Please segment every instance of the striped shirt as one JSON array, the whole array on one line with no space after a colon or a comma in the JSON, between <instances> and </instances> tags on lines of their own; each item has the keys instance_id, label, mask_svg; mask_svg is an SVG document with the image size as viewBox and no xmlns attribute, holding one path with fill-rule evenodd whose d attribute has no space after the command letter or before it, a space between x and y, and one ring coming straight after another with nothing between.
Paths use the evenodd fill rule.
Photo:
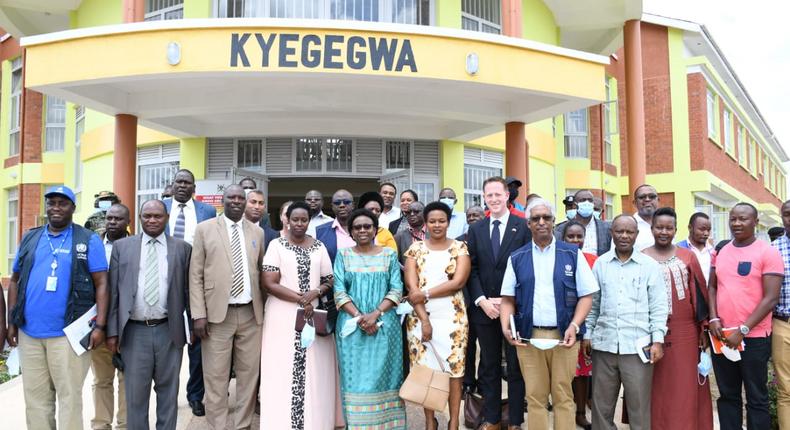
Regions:
<instances>
[{"instance_id":1,"label":"striped shirt","mask_svg":"<svg viewBox=\"0 0 790 430\"><path fill-rule=\"evenodd\" d=\"M784 276L780 293L779 302L775 308L774 314L784 317L790 316L790 239L787 235L783 235L771 243L773 247L779 250L784 266Z\"/></svg>"}]
</instances>

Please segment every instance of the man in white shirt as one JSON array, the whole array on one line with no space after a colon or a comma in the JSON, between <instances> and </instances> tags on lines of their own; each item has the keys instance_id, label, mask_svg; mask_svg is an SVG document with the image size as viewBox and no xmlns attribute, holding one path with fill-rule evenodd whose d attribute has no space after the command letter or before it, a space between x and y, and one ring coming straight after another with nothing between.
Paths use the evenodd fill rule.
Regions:
<instances>
[{"instance_id":1,"label":"man in white shirt","mask_svg":"<svg viewBox=\"0 0 790 430\"><path fill-rule=\"evenodd\" d=\"M315 229L319 226L334 221L332 217L327 215L322 212L323 206L323 197L320 191L314 190L309 190L305 196L305 201L310 208L310 213L311 217L306 234L315 237Z\"/></svg>"},{"instance_id":2,"label":"man in white shirt","mask_svg":"<svg viewBox=\"0 0 790 430\"><path fill-rule=\"evenodd\" d=\"M439 194L439 202L443 203L451 209L452 213L447 231L447 237L453 239L457 238L465 233L467 229L466 217L464 213L456 212L454 211L454 207L457 202L457 197L455 192L452 188L446 187L441 190Z\"/></svg>"},{"instance_id":3,"label":"man in white shirt","mask_svg":"<svg viewBox=\"0 0 790 430\"><path fill-rule=\"evenodd\" d=\"M394 202L397 195L397 189L393 183L385 182L380 185L379 192L384 202L384 207L382 213L380 214L378 222L381 227L388 228L389 224L393 221L401 218L401 212L400 208L394 206Z\"/></svg>"},{"instance_id":4,"label":"man in white shirt","mask_svg":"<svg viewBox=\"0 0 790 430\"><path fill-rule=\"evenodd\" d=\"M528 408L528 429L550 429L548 402L551 393L555 428L571 429L576 427L572 382L575 375L579 349L578 336L583 335L584 321L592 306L592 294L600 290L587 262L577 246L558 241L553 237L554 213L552 205L544 199L534 199L525 211L532 236L532 242L512 253L508 260L501 291L502 299L500 321L504 336L516 349L521 370L524 375ZM557 264L561 269L555 271Z\"/></svg>"},{"instance_id":5,"label":"man in white shirt","mask_svg":"<svg viewBox=\"0 0 790 430\"><path fill-rule=\"evenodd\" d=\"M558 241L562 239L567 223L571 220L581 223L585 228L584 244L582 250L584 252L599 256L610 250L611 242L610 224L595 217L594 196L590 190L583 189L576 192L573 196L573 202L576 208L574 218L557 224L554 230L554 236Z\"/></svg>"},{"instance_id":6,"label":"man in white shirt","mask_svg":"<svg viewBox=\"0 0 790 430\"><path fill-rule=\"evenodd\" d=\"M639 251L654 245L654 238L651 230L652 226L652 218L659 205L659 196L656 190L653 186L644 183L635 189L633 202L638 211L632 216L637 220L638 234L634 247Z\"/></svg>"},{"instance_id":7,"label":"man in white shirt","mask_svg":"<svg viewBox=\"0 0 790 430\"><path fill-rule=\"evenodd\" d=\"M702 212L696 212L691 216L688 227L689 231L689 238L679 242L678 241L677 246L691 250L696 256L703 272L706 282L709 280L712 255L714 249L713 245L709 243L709 239L711 231L711 223L708 215Z\"/></svg>"}]
</instances>

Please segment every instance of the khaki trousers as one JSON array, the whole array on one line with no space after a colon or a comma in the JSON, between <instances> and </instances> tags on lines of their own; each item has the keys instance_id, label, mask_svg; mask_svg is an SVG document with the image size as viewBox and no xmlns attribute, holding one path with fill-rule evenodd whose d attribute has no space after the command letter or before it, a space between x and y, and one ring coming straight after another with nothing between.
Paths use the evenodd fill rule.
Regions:
<instances>
[{"instance_id":1,"label":"khaki trousers","mask_svg":"<svg viewBox=\"0 0 790 430\"><path fill-rule=\"evenodd\" d=\"M28 429L45 430L83 430L82 411L82 387L90 365L90 353L85 353L81 356L76 355L65 336L40 339L27 336L23 330L19 330L19 343L24 397L26 406L26 421ZM58 415L56 424L56 397Z\"/></svg>"},{"instance_id":2,"label":"khaki trousers","mask_svg":"<svg viewBox=\"0 0 790 430\"><path fill-rule=\"evenodd\" d=\"M230 428L247 429L251 427L257 396L260 367L262 326L257 324L251 304L240 307L228 307L226 318L222 323L209 323L209 337L202 340L203 377L205 388L205 399L206 417L210 428L224 430L228 423L229 406L228 401L229 378L232 359L236 378L236 399L238 403L234 418L235 424Z\"/></svg>"},{"instance_id":3,"label":"khaki trousers","mask_svg":"<svg viewBox=\"0 0 790 430\"><path fill-rule=\"evenodd\" d=\"M123 372L117 371L112 363L112 354L103 343L101 346L91 351L91 367L94 377L92 388L95 414L94 418L91 422L91 428L97 430L112 430L113 416L115 406L114 383L116 373L118 378L118 406L116 418L116 429L126 429L126 405Z\"/></svg>"},{"instance_id":4,"label":"khaki trousers","mask_svg":"<svg viewBox=\"0 0 790 430\"><path fill-rule=\"evenodd\" d=\"M546 430L551 429L547 407L550 395L552 400L554 416L554 429L561 430L575 430L575 406L572 388L572 382L575 375L579 350L578 340L570 349L561 345L548 350L541 350L529 344L523 347L516 347L521 372L524 378L528 408L527 413L527 421L529 430ZM542 339L561 339L560 331L556 330L548 330L534 329L531 337Z\"/></svg>"},{"instance_id":5,"label":"khaki trousers","mask_svg":"<svg viewBox=\"0 0 790 430\"><path fill-rule=\"evenodd\" d=\"M780 429L790 429L790 323L777 319L772 319L772 341L771 339L773 365L775 370L775 379L778 383L777 400L777 413Z\"/></svg>"}]
</instances>

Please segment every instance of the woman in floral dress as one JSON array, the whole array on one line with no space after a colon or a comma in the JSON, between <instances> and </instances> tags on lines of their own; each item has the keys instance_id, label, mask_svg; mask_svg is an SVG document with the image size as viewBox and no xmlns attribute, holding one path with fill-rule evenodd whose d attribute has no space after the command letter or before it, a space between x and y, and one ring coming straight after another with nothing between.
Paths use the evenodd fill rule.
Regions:
<instances>
[{"instance_id":1,"label":"woman in floral dress","mask_svg":"<svg viewBox=\"0 0 790 430\"><path fill-rule=\"evenodd\" d=\"M468 322L462 289L468 278L471 266L470 258L465 243L445 237L452 211L444 203L434 202L427 205L423 211L428 233L426 240L414 243L405 254L405 275L408 299L414 310L407 318L407 335L410 359L412 366L419 364L438 370L445 369L451 376L449 403L450 417L448 429L459 429L460 407L468 332ZM426 429L435 430L437 423L432 410L425 409ZM436 355L442 360L441 365L437 360Z\"/></svg>"}]
</instances>

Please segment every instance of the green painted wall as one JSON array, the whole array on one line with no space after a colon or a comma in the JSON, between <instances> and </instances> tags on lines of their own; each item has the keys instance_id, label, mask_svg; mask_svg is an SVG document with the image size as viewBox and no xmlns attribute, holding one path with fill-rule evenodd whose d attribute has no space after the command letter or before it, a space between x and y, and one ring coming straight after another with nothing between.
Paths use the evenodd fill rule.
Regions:
<instances>
[{"instance_id":1,"label":"green painted wall","mask_svg":"<svg viewBox=\"0 0 790 430\"><path fill-rule=\"evenodd\" d=\"M205 179L206 172L207 152L207 139L203 137L185 138L180 140L180 168L191 170L194 174L196 180Z\"/></svg>"},{"instance_id":2,"label":"green painted wall","mask_svg":"<svg viewBox=\"0 0 790 430\"><path fill-rule=\"evenodd\" d=\"M461 0L440 0L435 2L435 18L436 26L443 27L461 29Z\"/></svg>"},{"instance_id":3,"label":"green painted wall","mask_svg":"<svg viewBox=\"0 0 790 430\"><path fill-rule=\"evenodd\" d=\"M82 188L78 198L77 207L74 217L76 223L83 224L92 213L96 210L93 206L94 202L94 195L101 191L107 189L108 185L112 183L113 171L113 153L101 155L88 160L84 160L83 165L83 179ZM137 204L134 202L123 202L131 208Z\"/></svg>"},{"instance_id":4,"label":"green painted wall","mask_svg":"<svg viewBox=\"0 0 790 430\"><path fill-rule=\"evenodd\" d=\"M122 0L82 0L79 8L75 11L71 12L70 21L73 28L82 28L121 23L123 19L122 4Z\"/></svg>"},{"instance_id":5,"label":"green painted wall","mask_svg":"<svg viewBox=\"0 0 790 430\"><path fill-rule=\"evenodd\" d=\"M1 84L2 92L0 96L0 155L3 159L7 157L9 153L9 136L10 118L11 96L11 61L2 61L2 69Z\"/></svg>"},{"instance_id":6,"label":"green painted wall","mask_svg":"<svg viewBox=\"0 0 790 430\"><path fill-rule=\"evenodd\" d=\"M444 140L440 142L440 161L441 183L441 188L448 187L452 188L456 193L458 200L456 207L464 208L464 143L460 142Z\"/></svg>"},{"instance_id":7,"label":"green painted wall","mask_svg":"<svg viewBox=\"0 0 790 430\"><path fill-rule=\"evenodd\" d=\"M522 0L522 38L554 45L559 45L559 29L556 25L553 14L549 8L540 0Z\"/></svg>"},{"instance_id":8,"label":"green painted wall","mask_svg":"<svg viewBox=\"0 0 790 430\"><path fill-rule=\"evenodd\" d=\"M213 17L213 0L184 0L184 18L208 18Z\"/></svg>"},{"instance_id":9,"label":"green painted wall","mask_svg":"<svg viewBox=\"0 0 790 430\"><path fill-rule=\"evenodd\" d=\"M555 166L546 162L532 158L529 159L529 180L530 188L528 193L536 193L550 201L555 193Z\"/></svg>"}]
</instances>

